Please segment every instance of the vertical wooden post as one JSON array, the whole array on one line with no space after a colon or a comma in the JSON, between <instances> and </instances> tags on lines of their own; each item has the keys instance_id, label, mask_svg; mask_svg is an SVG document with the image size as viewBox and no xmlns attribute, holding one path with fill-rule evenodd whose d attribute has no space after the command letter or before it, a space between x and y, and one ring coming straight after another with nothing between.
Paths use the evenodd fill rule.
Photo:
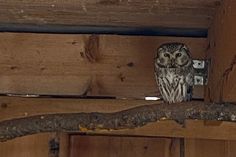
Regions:
<instances>
[{"instance_id":1,"label":"vertical wooden post","mask_svg":"<svg viewBox=\"0 0 236 157\"><path fill-rule=\"evenodd\" d=\"M236 82L235 84L236 76L236 20L236 0L224 0L221 5L218 9L213 22L209 31L209 44L207 53L207 57L210 61L209 79L207 87L205 91L205 100L213 102L236 102ZM192 139L187 139L185 143L185 150L186 157L220 157L224 156L231 157L235 156L236 154L234 147L235 141L206 140ZM222 125L222 122L205 122L204 124L215 129L221 125Z\"/></svg>"},{"instance_id":2,"label":"vertical wooden post","mask_svg":"<svg viewBox=\"0 0 236 157\"><path fill-rule=\"evenodd\" d=\"M235 19L236 15L236 1L232 0L224 0L222 4L218 9L215 19L210 29L209 34L209 49L207 54L207 58L211 61L208 86L206 90L206 100L210 101L219 102L236 102L236 82L235 84L236 76L236 49L235 51L236 43L236 23Z\"/></svg>"},{"instance_id":3,"label":"vertical wooden post","mask_svg":"<svg viewBox=\"0 0 236 157\"><path fill-rule=\"evenodd\" d=\"M59 135L60 139L59 144L60 142L59 157L69 157L69 146L70 148L69 142L69 140L70 142L69 137L70 139L69 134L65 133L60 133Z\"/></svg>"}]
</instances>

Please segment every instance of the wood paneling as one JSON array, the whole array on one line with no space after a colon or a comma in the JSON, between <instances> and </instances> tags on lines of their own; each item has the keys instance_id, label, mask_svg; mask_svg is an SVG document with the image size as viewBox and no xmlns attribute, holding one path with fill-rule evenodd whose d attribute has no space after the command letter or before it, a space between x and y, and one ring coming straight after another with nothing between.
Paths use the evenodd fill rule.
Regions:
<instances>
[{"instance_id":1,"label":"wood paneling","mask_svg":"<svg viewBox=\"0 0 236 157\"><path fill-rule=\"evenodd\" d=\"M236 64L236 53L235 49L236 37L236 23L235 19L236 15L236 1L230 0L225 0L222 6L218 10L217 15L213 24L211 27L209 41L210 45L208 53L208 57L211 61L210 77L209 81L209 85L206 92L206 98L211 101L225 101L236 102L236 84L235 86L236 70L235 66Z\"/></svg>"},{"instance_id":2,"label":"wood paneling","mask_svg":"<svg viewBox=\"0 0 236 157\"><path fill-rule=\"evenodd\" d=\"M13 156L22 157L69 157L69 135L61 133L45 133L43 134L31 135L26 137L22 137L9 141L0 143L0 152L1 156L8 157L15 157ZM55 144L59 142L59 148L55 147ZM57 142L56 143L52 143L52 141Z\"/></svg>"},{"instance_id":3,"label":"wood paneling","mask_svg":"<svg viewBox=\"0 0 236 157\"><path fill-rule=\"evenodd\" d=\"M18 138L14 140L2 143L0 143L0 152L1 156L6 157L15 157L13 156L22 157L49 157L49 142L52 137L52 134L37 134L39 135L35 135L24 137Z\"/></svg>"},{"instance_id":4,"label":"wood paneling","mask_svg":"<svg viewBox=\"0 0 236 157\"><path fill-rule=\"evenodd\" d=\"M70 144L71 145L70 150L70 157L78 157L82 156L91 157L128 157L132 156L139 157L179 157L180 155L179 140L177 139L160 138L128 137L119 137L97 136L83 136L75 135L70 138L71 141Z\"/></svg>"},{"instance_id":5,"label":"wood paneling","mask_svg":"<svg viewBox=\"0 0 236 157\"><path fill-rule=\"evenodd\" d=\"M91 35L70 35L48 34L32 34L0 33L0 93L24 93L60 95L80 95L85 94L95 96L111 96L131 98L142 98L146 96L158 96L158 90L154 78L154 53L159 45L166 42L173 42L177 41L186 43L190 48L193 58L198 59L204 59L207 45L206 39L200 38L154 37L132 36L109 36L103 35L99 36ZM197 86L193 97L203 97L203 88Z\"/></svg>"},{"instance_id":6,"label":"wood paneling","mask_svg":"<svg viewBox=\"0 0 236 157\"><path fill-rule=\"evenodd\" d=\"M220 5L220 0L180 0L176 1L168 0L151 0L147 1L143 0L137 0L133 1L125 0L71 0L64 1L58 0L53 1L41 0L40 1L28 0L19 1L11 0L6 1L2 0L0 2L0 23L21 24L37 24L44 25L51 24L85 26L83 25L110 26L128 26L165 27L177 27L208 28L217 6Z\"/></svg>"},{"instance_id":7,"label":"wood paneling","mask_svg":"<svg viewBox=\"0 0 236 157\"><path fill-rule=\"evenodd\" d=\"M69 134L63 133L58 133L59 141L59 157L69 157L70 145L70 143Z\"/></svg>"},{"instance_id":8,"label":"wood paneling","mask_svg":"<svg viewBox=\"0 0 236 157\"><path fill-rule=\"evenodd\" d=\"M230 141L216 140L212 140L188 139L185 143L185 153L186 157L235 157L236 155L236 141Z\"/></svg>"},{"instance_id":9,"label":"wood paneling","mask_svg":"<svg viewBox=\"0 0 236 157\"><path fill-rule=\"evenodd\" d=\"M154 101L134 100L97 100L65 99L34 98L32 98L0 97L0 121L4 120L17 118L37 115L59 113L67 113L90 112L115 112L128 109L139 106L146 105L150 105L158 102ZM229 140L236 139L235 130L236 130L236 126L234 123L222 122L218 122L213 124L200 121L187 121L185 127L182 126L173 121L162 121L160 122L151 123L145 126L133 129L120 130L116 131L106 131L102 130L88 131L84 131L85 133L90 134L128 135L137 136L149 136L156 137L158 136L171 137L202 138L207 139L222 139Z\"/></svg>"}]
</instances>

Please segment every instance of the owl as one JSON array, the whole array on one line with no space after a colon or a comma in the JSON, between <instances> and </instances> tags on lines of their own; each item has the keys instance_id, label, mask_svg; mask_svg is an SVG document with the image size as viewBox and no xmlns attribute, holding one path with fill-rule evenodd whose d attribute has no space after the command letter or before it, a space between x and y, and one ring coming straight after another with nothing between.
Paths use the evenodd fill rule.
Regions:
<instances>
[{"instance_id":1,"label":"owl","mask_svg":"<svg viewBox=\"0 0 236 157\"><path fill-rule=\"evenodd\" d=\"M168 103L176 103L180 102L189 101L191 100L192 94L194 74L193 67L193 63L192 59L190 55L190 51L186 45L182 43L165 43L160 46L157 50L156 54L155 55L155 73L156 81L159 87L159 90L161 94L164 101Z\"/></svg>"}]
</instances>

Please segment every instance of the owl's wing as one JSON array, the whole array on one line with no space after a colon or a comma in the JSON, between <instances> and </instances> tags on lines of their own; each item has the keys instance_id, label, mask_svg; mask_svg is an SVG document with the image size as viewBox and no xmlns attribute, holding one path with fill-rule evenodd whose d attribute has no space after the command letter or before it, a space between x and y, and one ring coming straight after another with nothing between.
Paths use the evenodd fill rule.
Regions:
<instances>
[{"instance_id":1,"label":"owl's wing","mask_svg":"<svg viewBox=\"0 0 236 157\"><path fill-rule=\"evenodd\" d=\"M187 101L191 101L193 93L194 79L194 70L192 67L187 75L186 79L187 89Z\"/></svg>"},{"instance_id":2,"label":"owl's wing","mask_svg":"<svg viewBox=\"0 0 236 157\"><path fill-rule=\"evenodd\" d=\"M167 92L163 89L165 89L164 85L165 87L165 82L163 81L163 77L165 77L166 69L164 68L159 68L156 64L155 66L155 74L154 72L155 76L155 79L158 86L158 88L160 93L161 94L157 96L160 97L161 97L162 100L167 100L166 93Z\"/></svg>"}]
</instances>

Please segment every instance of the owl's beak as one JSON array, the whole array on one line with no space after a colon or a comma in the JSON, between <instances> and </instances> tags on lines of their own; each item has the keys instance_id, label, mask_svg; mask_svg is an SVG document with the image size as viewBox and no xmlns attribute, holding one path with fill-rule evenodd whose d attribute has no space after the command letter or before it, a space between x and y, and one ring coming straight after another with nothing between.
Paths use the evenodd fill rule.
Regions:
<instances>
[{"instance_id":1,"label":"owl's beak","mask_svg":"<svg viewBox=\"0 0 236 157\"><path fill-rule=\"evenodd\" d=\"M175 68L176 67L175 64L175 59L171 59L171 68Z\"/></svg>"},{"instance_id":2,"label":"owl's beak","mask_svg":"<svg viewBox=\"0 0 236 157\"><path fill-rule=\"evenodd\" d=\"M171 64L172 66L175 65L175 59L171 59Z\"/></svg>"}]
</instances>

